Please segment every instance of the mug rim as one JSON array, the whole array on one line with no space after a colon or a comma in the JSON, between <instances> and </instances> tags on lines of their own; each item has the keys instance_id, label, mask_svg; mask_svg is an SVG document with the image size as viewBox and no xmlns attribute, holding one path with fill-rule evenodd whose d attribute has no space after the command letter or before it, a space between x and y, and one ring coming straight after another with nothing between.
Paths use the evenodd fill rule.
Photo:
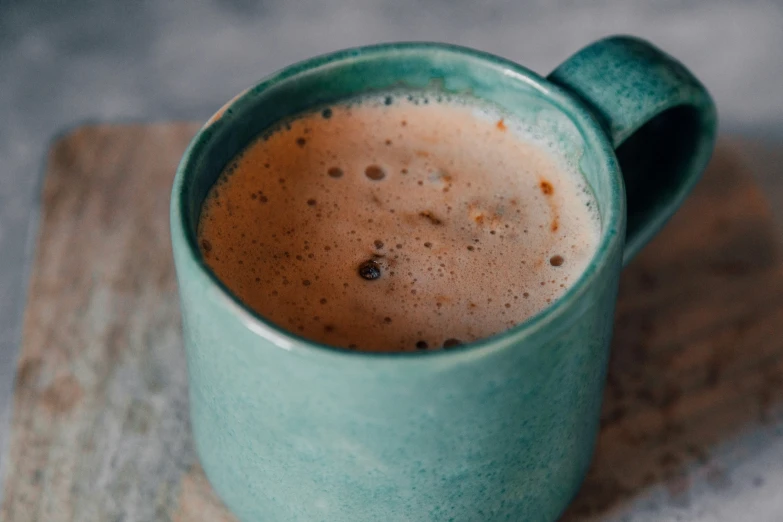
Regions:
<instances>
[{"instance_id":1,"label":"mug rim","mask_svg":"<svg viewBox=\"0 0 783 522\"><path fill-rule=\"evenodd\" d=\"M336 355L341 357L389 360L452 357L486 351L494 347L525 344L525 340L535 337L538 345L548 331L551 337L557 329L565 328L583 313L587 307L568 313L573 306L600 276L613 252L623 247L626 220L624 183L615 154L606 132L592 111L573 94L525 67L510 60L487 52L452 44L425 41L383 43L349 48L316 56L287 66L267 76L238 94L214 113L192 138L178 165L173 184L170 205L171 241L185 243L185 259L205 285L215 290L214 296L222 301L245 327L255 334L268 340L277 348L292 351ZM601 216L601 234L596 250L587 266L572 285L552 303L510 329L449 349L383 352L351 350L314 341L278 326L249 307L230 290L204 262L186 219L185 187L199 152L210 139L214 127L231 124L231 115L258 98L271 88L296 79L298 75L318 73L318 69L325 69L357 60L376 59L399 52L429 53L447 53L453 58L470 59L527 85L535 90L571 121L580 132L586 148L596 152L605 175L609 176L610 195L606 210Z\"/></svg>"}]
</instances>

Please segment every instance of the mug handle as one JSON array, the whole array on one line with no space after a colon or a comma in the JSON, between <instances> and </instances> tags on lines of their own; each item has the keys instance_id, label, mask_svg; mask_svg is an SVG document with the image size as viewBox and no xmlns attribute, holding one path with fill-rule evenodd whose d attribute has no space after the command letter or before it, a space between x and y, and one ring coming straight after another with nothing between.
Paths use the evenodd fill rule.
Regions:
<instances>
[{"instance_id":1,"label":"mug handle","mask_svg":"<svg viewBox=\"0 0 783 522\"><path fill-rule=\"evenodd\" d=\"M571 56L547 77L549 81L564 88L589 108L604 129L615 151L625 184L628 217L623 264L627 264L673 214L698 180L709 160L715 144L717 121L716 108L707 90L682 64L649 43L635 37L614 36L593 43Z\"/></svg>"}]
</instances>

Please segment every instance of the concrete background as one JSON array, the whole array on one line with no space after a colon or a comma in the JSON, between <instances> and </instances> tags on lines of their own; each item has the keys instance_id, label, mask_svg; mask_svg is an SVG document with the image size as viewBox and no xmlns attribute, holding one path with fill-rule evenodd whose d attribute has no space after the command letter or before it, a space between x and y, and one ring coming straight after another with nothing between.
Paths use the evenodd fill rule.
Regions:
<instances>
[{"instance_id":1,"label":"concrete background","mask_svg":"<svg viewBox=\"0 0 783 522\"><path fill-rule=\"evenodd\" d=\"M343 47L393 40L438 40L466 45L503 55L544 74L587 42L616 32L643 36L682 60L711 90L719 107L722 134L740 135L757 144L760 181L780 196L781 169L763 158L764 151L783 142L783 2L768 0L727 1L561 0L483 0L328 0L312 2L274 0L46 1L0 0L0 478L2 470L28 265L37 223L37 194L43 156L53 135L82 121L204 119L236 93L275 70L297 60ZM781 207L783 197L773 196L773 208Z\"/></svg>"}]
</instances>

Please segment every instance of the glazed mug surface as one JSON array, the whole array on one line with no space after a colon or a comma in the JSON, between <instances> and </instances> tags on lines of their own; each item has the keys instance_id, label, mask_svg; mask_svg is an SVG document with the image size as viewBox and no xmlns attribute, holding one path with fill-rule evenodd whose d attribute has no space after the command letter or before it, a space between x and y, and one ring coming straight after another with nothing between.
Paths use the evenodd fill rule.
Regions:
<instances>
[{"instance_id":1,"label":"glazed mug surface","mask_svg":"<svg viewBox=\"0 0 783 522\"><path fill-rule=\"evenodd\" d=\"M193 435L204 470L224 502L242 521L393 522L555 521L578 490L590 463L598 429L620 269L660 228L682 202L706 166L715 142L716 116L712 100L700 82L678 62L646 42L630 37L612 37L587 46L544 78L510 61L471 49L436 43L381 44L317 57L284 69L239 95L216 114L193 139L179 167L172 192L171 232L183 317ZM593 191L601 215L601 239L591 264L559 300L527 321L501 334L450 350L382 354L338 349L306 340L260 317L238 300L204 264L195 239L202 200L225 166L257 136L281 119L363 94L400 88L478 98L530 124L578 166Z\"/></svg>"}]
</instances>

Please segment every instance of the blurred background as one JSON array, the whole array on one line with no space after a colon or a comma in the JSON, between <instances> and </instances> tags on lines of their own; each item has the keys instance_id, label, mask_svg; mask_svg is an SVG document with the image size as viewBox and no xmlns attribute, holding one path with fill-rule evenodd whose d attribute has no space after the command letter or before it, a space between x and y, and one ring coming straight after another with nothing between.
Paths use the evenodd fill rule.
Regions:
<instances>
[{"instance_id":1,"label":"blurred background","mask_svg":"<svg viewBox=\"0 0 783 522\"><path fill-rule=\"evenodd\" d=\"M465 45L505 56L544 74L589 41L614 33L629 33L648 39L684 62L706 85L716 99L721 120L721 132L755 143L780 144L783 140L783 1L763 0L728 1L560 0L328 0L307 3L296 0L213 0L107 1L0 0L0 458L6 445L9 402L15 366L29 257L36 229L38 191L44 156L51 139L63 130L85 121L203 120L236 93L279 68L303 58L345 47L394 40L437 40ZM770 178L761 182L774 184L780 169L767 170Z\"/></svg>"}]
</instances>

